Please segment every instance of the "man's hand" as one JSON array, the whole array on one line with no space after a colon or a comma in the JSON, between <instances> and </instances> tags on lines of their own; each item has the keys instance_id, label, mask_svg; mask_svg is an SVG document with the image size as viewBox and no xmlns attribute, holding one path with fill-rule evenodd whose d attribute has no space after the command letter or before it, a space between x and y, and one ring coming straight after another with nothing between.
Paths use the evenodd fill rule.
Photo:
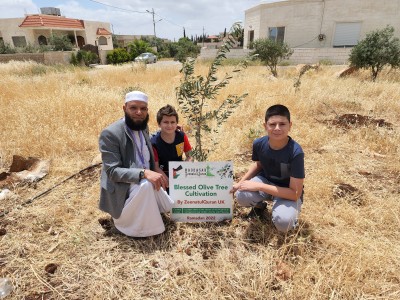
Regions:
<instances>
[{"instance_id":1,"label":"man's hand","mask_svg":"<svg viewBox=\"0 0 400 300\"><path fill-rule=\"evenodd\" d=\"M161 174L154 171L148 170L146 169L144 173L144 178L151 182L156 190L158 191L160 188L162 186L165 191L169 185L168 179L166 175L165 174Z\"/></svg>"}]
</instances>

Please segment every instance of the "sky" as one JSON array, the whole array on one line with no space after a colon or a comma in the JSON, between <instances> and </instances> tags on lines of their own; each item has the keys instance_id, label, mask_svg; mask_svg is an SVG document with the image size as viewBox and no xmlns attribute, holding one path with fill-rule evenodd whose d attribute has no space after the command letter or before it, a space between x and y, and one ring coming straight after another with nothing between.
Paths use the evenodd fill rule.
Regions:
<instances>
[{"instance_id":1,"label":"sky","mask_svg":"<svg viewBox=\"0 0 400 300\"><path fill-rule=\"evenodd\" d=\"M187 37L205 34L214 35L229 30L233 23L240 21L244 22L244 14L245 10L264 2L276 2L281 0L196 0L95 0L0 0L0 18L21 18L28 14L35 14L40 13L40 7L55 7L60 9L62 17L96 21L103 21L111 23L111 28L114 34L143 35L154 35L153 16L152 12L154 8L155 36L177 41L183 34L183 27Z\"/></svg>"}]
</instances>

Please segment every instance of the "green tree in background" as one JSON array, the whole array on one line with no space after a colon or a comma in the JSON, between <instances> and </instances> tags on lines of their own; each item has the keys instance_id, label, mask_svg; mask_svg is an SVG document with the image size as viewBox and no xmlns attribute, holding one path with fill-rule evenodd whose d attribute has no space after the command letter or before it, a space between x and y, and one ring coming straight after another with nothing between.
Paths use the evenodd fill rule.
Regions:
<instances>
[{"instance_id":1,"label":"green tree in background","mask_svg":"<svg viewBox=\"0 0 400 300\"><path fill-rule=\"evenodd\" d=\"M132 60L133 60L139 55L142 53L149 52L154 53L154 51L150 45L149 43L144 40L140 39L135 39L134 41L128 44L128 51Z\"/></svg>"},{"instance_id":2,"label":"green tree in background","mask_svg":"<svg viewBox=\"0 0 400 300\"><path fill-rule=\"evenodd\" d=\"M188 57L196 58L200 52L200 48L196 45L189 39L185 37L184 38L180 38L177 44L175 49L176 51L173 56L175 60L177 60L181 62L185 62Z\"/></svg>"},{"instance_id":3,"label":"green tree in background","mask_svg":"<svg viewBox=\"0 0 400 300\"><path fill-rule=\"evenodd\" d=\"M252 47L254 50L250 53L253 55L257 55L259 60L260 60L269 68L271 72L274 77L278 77L277 68L278 63L283 60L288 58L292 55L293 51L286 43L276 42L270 39L265 38L256 40L252 43Z\"/></svg>"},{"instance_id":4,"label":"green tree in background","mask_svg":"<svg viewBox=\"0 0 400 300\"><path fill-rule=\"evenodd\" d=\"M371 69L372 79L374 82L378 75L386 65L395 68L400 66L400 42L398 38L394 37L394 28L388 25L386 28L368 33L365 38L358 43L352 50L349 58L351 65L360 68Z\"/></svg>"},{"instance_id":5,"label":"green tree in background","mask_svg":"<svg viewBox=\"0 0 400 300\"><path fill-rule=\"evenodd\" d=\"M52 45L52 49L55 51L71 51L73 48L73 46L68 36L66 35L54 35L54 34L50 37L49 42L49 44Z\"/></svg>"}]
</instances>

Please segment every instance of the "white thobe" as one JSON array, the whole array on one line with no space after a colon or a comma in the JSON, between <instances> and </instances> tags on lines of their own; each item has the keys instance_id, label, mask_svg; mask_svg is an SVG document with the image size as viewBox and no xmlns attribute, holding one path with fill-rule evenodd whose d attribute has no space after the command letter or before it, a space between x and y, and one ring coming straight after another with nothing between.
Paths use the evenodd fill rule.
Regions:
<instances>
[{"instance_id":1,"label":"white thobe","mask_svg":"<svg viewBox=\"0 0 400 300\"><path fill-rule=\"evenodd\" d=\"M160 213L164 213L170 211L174 203L174 202L161 187L159 191L155 190L153 184L146 179L142 179L139 184L131 183L128 197L124 205L121 215L118 219L114 219L114 225L119 231L126 235L136 237L145 237L159 234L165 231L165 227ZM150 154L147 146L144 145L142 153L145 159L145 163L144 168L149 169ZM136 136L136 140L140 140L140 138L137 131L133 131ZM141 161L137 161L137 165L141 165ZM137 159L138 160L139 155L136 155Z\"/></svg>"}]
</instances>

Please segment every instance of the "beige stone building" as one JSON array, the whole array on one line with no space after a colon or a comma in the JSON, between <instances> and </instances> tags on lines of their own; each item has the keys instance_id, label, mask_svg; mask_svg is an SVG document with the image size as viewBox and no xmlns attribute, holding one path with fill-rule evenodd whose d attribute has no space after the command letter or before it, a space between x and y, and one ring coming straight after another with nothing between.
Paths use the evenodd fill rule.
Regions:
<instances>
[{"instance_id":1,"label":"beige stone building","mask_svg":"<svg viewBox=\"0 0 400 300\"><path fill-rule=\"evenodd\" d=\"M98 47L98 53L101 61L105 61L106 52L113 49L111 29L110 23L97 21L91 21L62 17L58 8L41 8L41 14L34 14L19 18L10 18L0 19L0 40L13 47L23 47L29 45L47 45L50 37L53 35L67 35L77 50L82 47L89 44Z\"/></svg>"},{"instance_id":2,"label":"beige stone building","mask_svg":"<svg viewBox=\"0 0 400 300\"><path fill-rule=\"evenodd\" d=\"M271 3L262 3L245 11L244 34L244 48L248 47L251 41L261 38L268 38L286 42L291 48L340 48L353 46L370 31L384 28L387 24L395 27L395 35L400 37L400 0L288 0Z\"/></svg>"}]
</instances>

